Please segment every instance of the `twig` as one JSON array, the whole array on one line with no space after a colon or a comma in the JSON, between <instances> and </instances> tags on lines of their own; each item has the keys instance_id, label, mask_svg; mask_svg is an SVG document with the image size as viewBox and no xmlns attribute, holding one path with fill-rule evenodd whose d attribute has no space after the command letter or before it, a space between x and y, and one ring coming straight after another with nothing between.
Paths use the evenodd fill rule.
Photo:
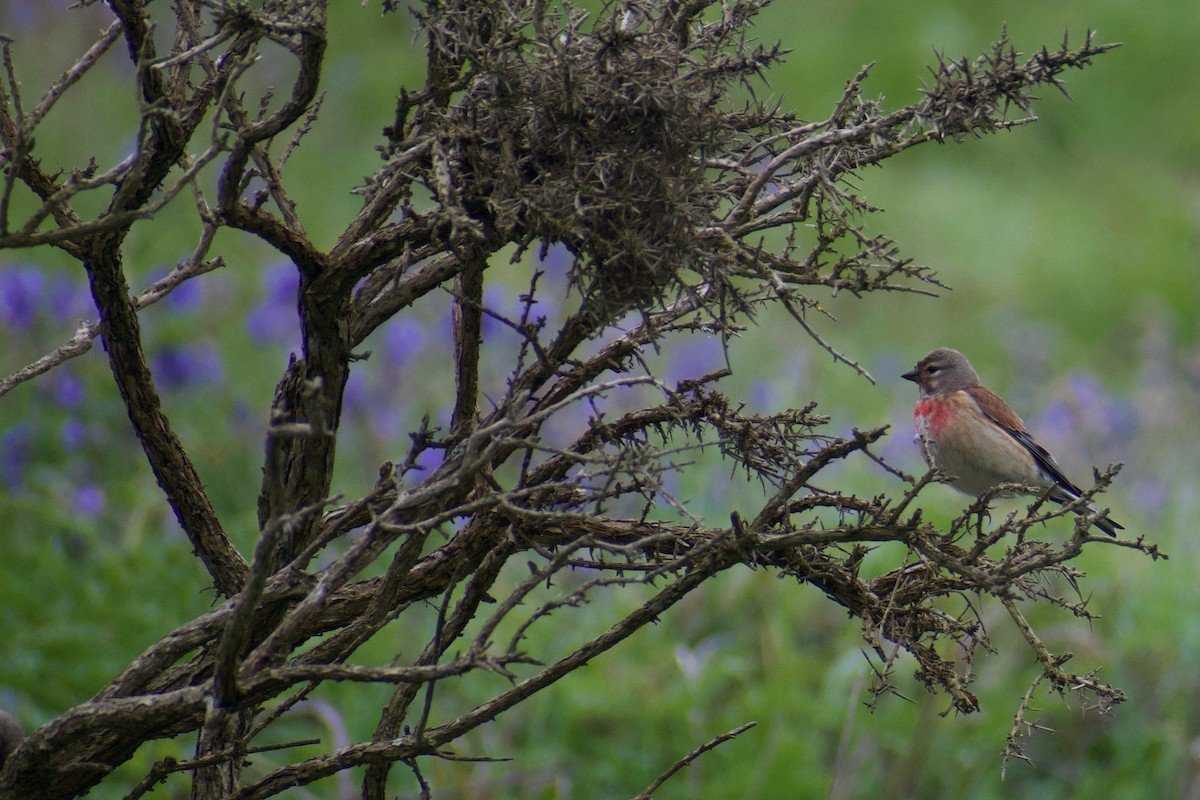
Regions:
<instances>
[{"instance_id":1,"label":"twig","mask_svg":"<svg viewBox=\"0 0 1200 800\"><path fill-rule=\"evenodd\" d=\"M687 766L701 755L734 738L757 725L753 720L718 736L701 745L687 755L677 761L661 774L642 792L636 796L633 800L650 800L654 792L667 780L681 769Z\"/></svg>"},{"instance_id":2,"label":"twig","mask_svg":"<svg viewBox=\"0 0 1200 800\"><path fill-rule=\"evenodd\" d=\"M133 300L134 306L139 311L163 298L185 281L221 267L225 264L221 258L203 261L215 231L215 227L205 226L201 239L192 255L164 277L151 285ZM18 385L48 371L70 359L89 352L101 329L100 324L82 322L73 337L67 342L46 355L0 380L0 396L6 394Z\"/></svg>"},{"instance_id":3,"label":"twig","mask_svg":"<svg viewBox=\"0 0 1200 800\"><path fill-rule=\"evenodd\" d=\"M111 23L101 36L75 64L63 73L47 91L37 105L25 120L25 129L31 133L67 90L79 80L111 46L122 33L122 23L118 20Z\"/></svg>"}]
</instances>

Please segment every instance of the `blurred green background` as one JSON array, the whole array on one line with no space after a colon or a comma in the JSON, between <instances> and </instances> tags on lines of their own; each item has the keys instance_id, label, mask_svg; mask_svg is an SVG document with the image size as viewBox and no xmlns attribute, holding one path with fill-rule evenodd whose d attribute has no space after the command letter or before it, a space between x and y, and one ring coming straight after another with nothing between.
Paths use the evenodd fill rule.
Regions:
<instances>
[{"instance_id":1,"label":"blurred green background","mask_svg":"<svg viewBox=\"0 0 1200 800\"><path fill-rule=\"evenodd\" d=\"M464 755L513 756L504 764L425 763L436 797L545 798L631 797L695 745L751 719L759 726L706 755L666 783L656 797L837 798L1200 798L1200 633L1195 528L1200 437L1197 232L1200 213L1200 18L1193 3L776 2L759 17L754 35L792 50L765 90L806 120L827 117L845 82L866 62L876 63L864 88L893 107L913 102L936 54L975 58L1006 30L1023 53L1096 29L1098 41L1124 44L1066 80L1073 101L1045 88L1035 124L966 144L922 145L860 175L862 195L887 211L867 219L867 233L885 232L953 288L937 299L899 294L826 299L837 321L820 323L820 332L876 375L874 386L833 361L784 316L766 317L731 346L727 394L763 411L818 400L834 432L891 423L894 431L879 450L910 472L920 468L908 421L916 390L897 376L933 346L951 345L967 353L987 383L1006 397L1080 483L1095 465L1126 463L1106 502L1131 533L1146 535L1172 556L1157 563L1116 547L1092 547L1079 562L1097 621L1091 625L1045 608L1030 613L1050 650L1076 654L1070 666L1121 686L1130 698L1110 718L1039 692L1034 716L1053 729L1026 742L1032 764L1012 763L1001 781L1000 752L1016 706L1038 668L996 601L978 604L998 652L976 662L981 713L956 717L945 698L927 696L899 667L902 698L885 697L872 714L863 705L871 676L854 622L814 590L765 573L736 569L672 610L658 625L460 743ZM87 698L150 643L209 606L213 597L136 447L101 353L95 351L0 399L0 703L31 729ZM145 332L168 412L194 456L227 529L248 549L252 541L262 432L274 384L295 341L291 270L258 242L225 231L216 245L229 264L144 313ZM378 4L336 3L331 6L325 109L284 173L310 235L327 247L358 207L351 189L380 165L375 151L399 86L419 84L423 50L405 13L381 17ZM369 485L381 460L401 458L419 415L445 413L445 297L438 295L375 335L349 389L336 489L350 494ZM52 251L0 252L0 371L6 375L63 342L90 313L79 268ZM38 134L44 166L116 161L133 147L130 71L120 51L105 57L90 87L69 94ZM69 8L71 1L10 0L0 5L0 32L15 39L14 59L28 106L109 20L103 7ZM188 254L195 231L184 196L158 223L135 227L128 251L132 285L139 290ZM369 736L382 691L331 687L285 733L323 736L327 743ZM683 473L673 490L714 526L761 500L762 488L729 479L728 464ZM547 643L606 627L634 598L612 596L534 630ZM184 739L148 747L92 795L121 798L157 757L188 754ZM674 378L721 359L714 342L684 342L665 359ZM867 464L848 464L837 473L847 487L866 493L900 490L895 480ZM440 686L438 702L448 712L503 686L497 677ZM489 301L501 306L526 288L528 268L498 266L490 272ZM922 496L929 515L949 521L964 505L949 489L935 487ZM382 663L405 644L399 632L363 654ZM331 779L294 795L331 798L348 786ZM267 61L265 80L287 84L288 64ZM394 792L416 797L416 784L398 770ZM157 792L172 797L184 784L170 781ZM486 377L501 387L506 363Z\"/></svg>"}]
</instances>

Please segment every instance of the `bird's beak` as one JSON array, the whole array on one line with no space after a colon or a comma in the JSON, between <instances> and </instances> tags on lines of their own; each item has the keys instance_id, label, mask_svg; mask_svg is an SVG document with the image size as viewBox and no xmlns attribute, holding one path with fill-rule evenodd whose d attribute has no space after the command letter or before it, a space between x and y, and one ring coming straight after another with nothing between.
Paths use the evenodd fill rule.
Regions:
<instances>
[{"instance_id":1,"label":"bird's beak","mask_svg":"<svg viewBox=\"0 0 1200 800\"><path fill-rule=\"evenodd\" d=\"M914 367L913 369L901 375L902 378L916 383L918 379L917 374L917 369Z\"/></svg>"}]
</instances>

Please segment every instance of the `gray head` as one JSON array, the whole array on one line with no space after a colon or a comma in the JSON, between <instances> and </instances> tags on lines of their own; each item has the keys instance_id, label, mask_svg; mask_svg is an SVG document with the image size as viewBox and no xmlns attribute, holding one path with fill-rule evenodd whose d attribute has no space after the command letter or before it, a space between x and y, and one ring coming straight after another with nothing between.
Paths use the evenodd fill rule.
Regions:
<instances>
[{"instance_id":1,"label":"gray head","mask_svg":"<svg viewBox=\"0 0 1200 800\"><path fill-rule=\"evenodd\" d=\"M918 384L922 398L937 394L951 392L981 385L977 374L968 361L960 352L949 348L940 348L931 352L918 362L914 369L900 376Z\"/></svg>"}]
</instances>

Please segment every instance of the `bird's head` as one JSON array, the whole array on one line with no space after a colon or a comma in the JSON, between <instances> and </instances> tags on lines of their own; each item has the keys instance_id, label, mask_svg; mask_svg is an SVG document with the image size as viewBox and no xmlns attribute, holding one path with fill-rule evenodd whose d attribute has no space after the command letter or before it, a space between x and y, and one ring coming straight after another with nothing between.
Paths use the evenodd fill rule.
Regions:
<instances>
[{"instance_id":1,"label":"bird's head","mask_svg":"<svg viewBox=\"0 0 1200 800\"><path fill-rule=\"evenodd\" d=\"M919 361L915 367L901 376L918 384L921 398L933 395L952 392L980 385L978 375L964 356L958 351L948 348L940 348L931 352Z\"/></svg>"}]
</instances>

